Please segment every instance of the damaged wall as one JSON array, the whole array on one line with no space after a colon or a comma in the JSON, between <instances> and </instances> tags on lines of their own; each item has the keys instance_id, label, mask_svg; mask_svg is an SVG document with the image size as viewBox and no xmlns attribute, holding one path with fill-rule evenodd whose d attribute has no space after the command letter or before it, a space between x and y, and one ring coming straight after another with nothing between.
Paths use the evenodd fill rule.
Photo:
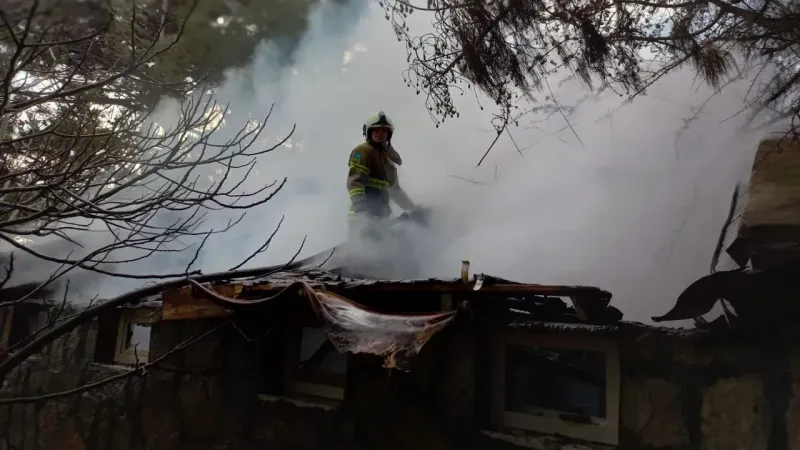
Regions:
<instances>
[{"instance_id":1,"label":"damaged wall","mask_svg":"<svg viewBox=\"0 0 800 450\"><path fill-rule=\"evenodd\" d=\"M711 340L701 334L690 336L666 329L642 328L632 333L621 331L614 332L620 351L619 440L618 449L693 449L716 450L748 449L759 450L800 450L800 350L782 351L776 348L767 351L742 343L734 343L731 339ZM461 345L453 346L444 366L450 369L441 375L449 381L440 392L440 401L453 407L443 409L452 423L472 416L475 396L487 382L468 369L471 365L480 364L475 355L480 354L479 341L467 338L465 330L449 329L450 340L459 334ZM483 439L477 448L487 448L488 442L496 443L501 440L549 450L574 448L576 441L537 433L498 428L491 433L483 433ZM574 337L576 333L588 341L603 338L602 334L580 329L570 330L566 329L556 332ZM615 447L584 442L589 448L608 449Z\"/></svg>"},{"instance_id":2,"label":"damaged wall","mask_svg":"<svg viewBox=\"0 0 800 450\"><path fill-rule=\"evenodd\" d=\"M257 355L257 343L249 342L229 326L165 360L142 377L133 377L73 396L25 404L0 405L0 449L40 450L109 450L146 449L150 450L287 448L302 449L352 449L352 425L339 413L319 408L300 408L291 403L267 401L256 398L262 381ZM127 368L93 363L96 323L78 329L49 346L41 357L33 357L10 376L2 390L3 397L34 396L67 390L123 373ZM156 323L152 330L150 355L151 361L176 344L217 323L213 321L181 321Z\"/></svg>"},{"instance_id":3,"label":"damaged wall","mask_svg":"<svg viewBox=\"0 0 800 450\"><path fill-rule=\"evenodd\" d=\"M754 268L765 268L789 261L798 257L797 243L800 238L800 209L796 200L800 194L800 144L790 139L767 139L760 143L754 160L746 197L743 202L741 220L733 242L726 251L741 268L750 260Z\"/></svg>"},{"instance_id":4,"label":"damaged wall","mask_svg":"<svg viewBox=\"0 0 800 450\"><path fill-rule=\"evenodd\" d=\"M266 340L249 340L233 327L226 327L158 364L142 378L131 378L77 395L54 400L0 406L0 449L52 450L109 449L181 450L186 449L357 449L358 430L352 418L359 413L257 396L264 390L264 380L280 366L273 360L261 361ZM630 333L612 332L620 342L619 449L800 450L800 352L763 351L749 345L717 342L650 328ZM460 320L440 333L425 347L411 373L401 379L415 384L418 395L429 400L424 409L437 417L435 421L452 439L450 445L429 441L417 448L460 448L488 450L511 448L520 445L544 449L577 448L609 449L614 447L498 427L487 433L481 401L488 385L485 340L468 320ZM33 396L67 390L123 372L124 368L94 363L97 324L90 324L60 339L9 377L1 393L5 396ZM150 362L186 339L222 323L216 319L156 322L151 333ZM589 327L569 326L551 332L590 342L604 337ZM398 448L398 442L386 442L382 448ZM269 334L273 343L281 340L275 333Z\"/></svg>"},{"instance_id":5,"label":"damaged wall","mask_svg":"<svg viewBox=\"0 0 800 450\"><path fill-rule=\"evenodd\" d=\"M740 449L769 450L799 450L800 444L798 433L800 421L800 354L797 350L783 351L776 347L765 349L751 345L668 338L656 335L646 339L625 342L623 369L622 421L626 440L637 442L649 447L702 448L709 450Z\"/></svg>"}]
</instances>

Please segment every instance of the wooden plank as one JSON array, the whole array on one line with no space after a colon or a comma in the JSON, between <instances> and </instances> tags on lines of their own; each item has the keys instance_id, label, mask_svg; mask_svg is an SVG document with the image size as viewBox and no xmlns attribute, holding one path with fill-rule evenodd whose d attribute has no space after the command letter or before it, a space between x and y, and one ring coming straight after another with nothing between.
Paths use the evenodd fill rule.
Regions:
<instances>
[{"instance_id":1,"label":"wooden plank","mask_svg":"<svg viewBox=\"0 0 800 450\"><path fill-rule=\"evenodd\" d=\"M161 320L193 320L206 318L229 317L233 312L217 305L206 299L193 297L189 288L183 288L181 289L166 291L162 294L162 315ZM229 295L235 292L236 289L230 285L222 285L220 290L214 289L222 295Z\"/></svg>"}]
</instances>

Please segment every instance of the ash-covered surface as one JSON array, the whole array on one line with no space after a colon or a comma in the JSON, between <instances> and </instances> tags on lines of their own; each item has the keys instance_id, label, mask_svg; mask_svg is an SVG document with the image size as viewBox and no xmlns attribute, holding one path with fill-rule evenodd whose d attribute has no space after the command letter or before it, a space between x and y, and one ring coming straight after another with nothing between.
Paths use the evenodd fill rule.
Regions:
<instances>
[{"instance_id":1,"label":"ash-covered surface","mask_svg":"<svg viewBox=\"0 0 800 450\"><path fill-rule=\"evenodd\" d=\"M558 320L538 320L538 318L533 318L526 320L520 320L508 323L508 328L529 333L538 333L577 336L614 338L629 342L633 342L643 339L654 339L665 342L688 341L710 345L728 345L733 343L750 344L756 342L751 334L743 333L741 329L726 327L689 328L660 326L631 321L620 321L614 324L604 324L573 322L566 322ZM795 336L792 342L800 342L800 336Z\"/></svg>"},{"instance_id":2,"label":"ash-covered surface","mask_svg":"<svg viewBox=\"0 0 800 450\"><path fill-rule=\"evenodd\" d=\"M465 284L460 278L436 278L389 280L345 277L334 272L315 269L301 270L297 269L279 272L265 277L236 281L229 281L230 284L239 284L252 287L268 285L273 288L278 288L290 285L296 282L305 282L315 288L320 287L342 289L350 289L362 287L397 287L418 286L422 289L427 288L451 288L455 291L473 290L478 292L482 289L498 285L511 285L520 287L520 292L529 292L533 293L538 290L549 295L564 296L571 296L575 295L610 299L611 293L595 287L587 286L563 286L532 284L521 283L483 274L473 276L472 280Z\"/></svg>"},{"instance_id":3,"label":"ash-covered surface","mask_svg":"<svg viewBox=\"0 0 800 450\"><path fill-rule=\"evenodd\" d=\"M293 269L279 272L268 276L242 280L232 280L227 283L240 284L247 286L268 285L280 286L292 284L299 281L308 283L313 286L330 285L355 286L389 284L451 283L460 282L458 279L441 279L433 278L423 279L389 280L366 279L345 277L340 275L335 272L316 269Z\"/></svg>"},{"instance_id":4,"label":"ash-covered surface","mask_svg":"<svg viewBox=\"0 0 800 450\"><path fill-rule=\"evenodd\" d=\"M679 328L656 326L630 321L621 321L613 325L602 325L586 323L571 323L551 321L538 321L532 320L510 323L508 328L535 332L536 331L558 334L583 335L614 337L630 337L634 338L650 334L656 334L664 338L687 339L712 338L717 337L726 339L730 337L730 333L723 332L723 330L707 330Z\"/></svg>"},{"instance_id":5,"label":"ash-covered surface","mask_svg":"<svg viewBox=\"0 0 800 450\"><path fill-rule=\"evenodd\" d=\"M127 304L120 306L120 308L127 308L138 309L142 308L153 309L160 309L163 304L161 298L161 294L145 297L135 303Z\"/></svg>"},{"instance_id":6,"label":"ash-covered surface","mask_svg":"<svg viewBox=\"0 0 800 450\"><path fill-rule=\"evenodd\" d=\"M509 324L509 328L528 331L541 331L551 333L555 333L591 335L614 336L618 335L621 328L617 325L600 325L581 323L571 323L544 321L530 321L528 322L516 322Z\"/></svg>"}]
</instances>

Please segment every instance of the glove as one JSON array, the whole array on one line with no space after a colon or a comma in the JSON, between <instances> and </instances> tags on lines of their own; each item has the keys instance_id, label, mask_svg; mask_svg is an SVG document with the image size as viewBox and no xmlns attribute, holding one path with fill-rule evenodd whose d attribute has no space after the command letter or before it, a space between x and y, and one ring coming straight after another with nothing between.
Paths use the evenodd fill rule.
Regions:
<instances>
[{"instance_id":1,"label":"glove","mask_svg":"<svg viewBox=\"0 0 800 450\"><path fill-rule=\"evenodd\" d=\"M414 210L410 211L409 214L410 218L414 221L421 224L427 224L430 220L430 210L425 207L417 206Z\"/></svg>"}]
</instances>

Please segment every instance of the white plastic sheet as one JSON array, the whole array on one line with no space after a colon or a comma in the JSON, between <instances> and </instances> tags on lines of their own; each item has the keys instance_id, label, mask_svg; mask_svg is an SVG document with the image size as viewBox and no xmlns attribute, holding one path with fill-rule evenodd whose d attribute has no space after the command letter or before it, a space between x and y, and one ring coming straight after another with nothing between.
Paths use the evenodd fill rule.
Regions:
<instances>
[{"instance_id":1,"label":"white plastic sheet","mask_svg":"<svg viewBox=\"0 0 800 450\"><path fill-rule=\"evenodd\" d=\"M375 312L334 293L316 290L305 284L304 291L322 320L329 338L339 352L366 353L382 356L384 360L384 367L407 371L410 367L410 363L432 336L445 327L454 319L456 311L431 314L398 315Z\"/></svg>"}]
</instances>

